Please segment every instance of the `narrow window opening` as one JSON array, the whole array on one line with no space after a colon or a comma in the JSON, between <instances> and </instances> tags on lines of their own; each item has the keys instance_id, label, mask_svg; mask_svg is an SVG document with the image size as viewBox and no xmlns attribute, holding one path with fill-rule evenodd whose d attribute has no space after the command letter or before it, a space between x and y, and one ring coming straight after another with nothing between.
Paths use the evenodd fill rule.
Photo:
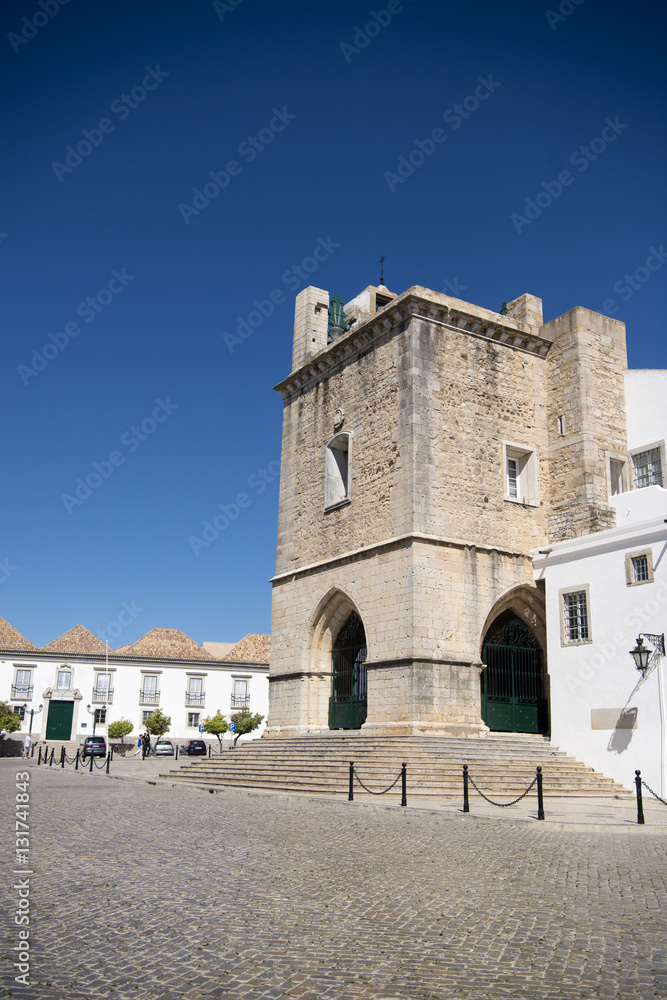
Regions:
<instances>
[{"instance_id":1,"label":"narrow window opening","mask_svg":"<svg viewBox=\"0 0 667 1000\"><path fill-rule=\"evenodd\" d=\"M325 507L329 508L343 503L349 500L350 469L349 464L349 437L346 433L336 437L327 448L325 472Z\"/></svg>"},{"instance_id":2,"label":"narrow window opening","mask_svg":"<svg viewBox=\"0 0 667 1000\"><path fill-rule=\"evenodd\" d=\"M618 495L623 492L623 475L624 463L621 461L610 459L610 488L612 496Z\"/></svg>"}]
</instances>

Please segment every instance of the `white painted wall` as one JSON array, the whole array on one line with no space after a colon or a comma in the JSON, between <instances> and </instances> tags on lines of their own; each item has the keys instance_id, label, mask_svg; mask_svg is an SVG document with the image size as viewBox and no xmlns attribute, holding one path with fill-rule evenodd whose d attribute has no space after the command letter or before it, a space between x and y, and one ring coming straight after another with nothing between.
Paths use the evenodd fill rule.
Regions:
<instances>
[{"instance_id":1,"label":"white painted wall","mask_svg":"<svg viewBox=\"0 0 667 1000\"><path fill-rule=\"evenodd\" d=\"M628 442L628 446L631 451L658 440L664 440L667 433L667 371L658 369L628 370L625 374L625 384Z\"/></svg>"},{"instance_id":2,"label":"white painted wall","mask_svg":"<svg viewBox=\"0 0 667 1000\"><path fill-rule=\"evenodd\" d=\"M536 579L546 580L546 599L552 742L565 751L630 788L636 768L659 795L664 787L667 766L661 736L663 728L658 686L658 669L653 669L643 681L629 654L640 632L664 634L667 624L667 526L662 518L636 526L602 532L573 542L554 545L550 554L535 559ZM579 645L561 645L561 588L589 587L590 642ZM630 586L626 584L625 552L652 549L656 582ZM637 729L593 729L591 712L595 709L637 710ZM661 490L664 510L667 516L667 491Z\"/></svg>"}]
</instances>

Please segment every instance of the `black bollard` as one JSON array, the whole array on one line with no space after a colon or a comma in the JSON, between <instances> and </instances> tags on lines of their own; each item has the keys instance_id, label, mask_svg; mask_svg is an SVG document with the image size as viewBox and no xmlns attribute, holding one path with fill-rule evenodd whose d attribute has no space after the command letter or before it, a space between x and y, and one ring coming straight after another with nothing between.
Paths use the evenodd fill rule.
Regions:
<instances>
[{"instance_id":1,"label":"black bollard","mask_svg":"<svg viewBox=\"0 0 667 1000\"><path fill-rule=\"evenodd\" d=\"M39 748L38 762L37 762L39 767L41 764L42 751L41 747Z\"/></svg>"},{"instance_id":2,"label":"black bollard","mask_svg":"<svg viewBox=\"0 0 667 1000\"><path fill-rule=\"evenodd\" d=\"M53 765L54 761L54 756L55 752L53 748L51 751L51 754L49 764L50 768Z\"/></svg>"},{"instance_id":3,"label":"black bollard","mask_svg":"<svg viewBox=\"0 0 667 1000\"><path fill-rule=\"evenodd\" d=\"M110 753L111 760L113 760L114 748L115 747L111 746ZM108 770L107 768L107 772L108 774Z\"/></svg>"},{"instance_id":4,"label":"black bollard","mask_svg":"<svg viewBox=\"0 0 667 1000\"><path fill-rule=\"evenodd\" d=\"M93 772L94 758L93 754L91 751L90 758L90 767L89 769L91 774Z\"/></svg>"},{"instance_id":5,"label":"black bollard","mask_svg":"<svg viewBox=\"0 0 667 1000\"><path fill-rule=\"evenodd\" d=\"M79 768L80 751L78 748L76 752L75 763L75 770L78 770Z\"/></svg>"},{"instance_id":6,"label":"black bollard","mask_svg":"<svg viewBox=\"0 0 667 1000\"><path fill-rule=\"evenodd\" d=\"M65 748L64 745L61 749L61 759L60 761L61 765L61 769L64 769L66 756Z\"/></svg>"},{"instance_id":7,"label":"black bollard","mask_svg":"<svg viewBox=\"0 0 667 1000\"><path fill-rule=\"evenodd\" d=\"M538 765L536 774L537 780L538 810L537 820L544 820L545 816L544 811L542 775L542 768Z\"/></svg>"},{"instance_id":8,"label":"black bollard","mask_svg":"<svg viewBox=\"0 0 667 1000\"><path fill-rule=\"evenodd\" d=\"M402 788L401 807L407 807L406 782L406 764L404 761L402 764L401 778Z\"/></svg>"},{"instance_id":9,"label":"black bollard","mask_svg":"<svg viewBox=\"0 0 667 1000\"><path fill-rule=\"evenodd\" d=\"M112 755L112 751L111 751L107 754L106 771L107 776L109 773L109 769Z\"/></svg>"},{"instance_id":10,"label":"black bollard","mask_svg":"<svg viewBox=\"0 0 667 1000\"><path fill-rule=\"evenodd\" d=\"M179 747L177 743L175 750L175 759L177 762L178 758Z\"/></svg>"},{"instance_id":11,"label":"black bollard","mask_svg":"<svg viewBox=\"0 0 667 1000\"><path fill-rule=\"evenodd\" d=\"M350 761L349 766L349 783L348 800L353 802L354 794L353 784L354 782L354 766L353 761Z\"/></svg>"},{"instance_id":12,"label":"black bollard","mask_svg":"<svg viewBox=\"0 0 667 1000\"><path fill-rule=\"evenodd\" d=\"M468 781L468 765L464 763L463 768L463 813L469 813L469 804Z\"/></svg>"},{"instance_id":13,"label":"black bollard","mask_svg":"<svg viewBox=\"0 0 667 1000\"><path fill-rule=\"evenodd\" d=\"M635 779L637 803L637 823L641 825L645 825L645 820L643 812L643 807L641 783L641 774L640 770L635 770Z\"/></svg>"},{"instance_id":14,"label":"black bollard","mask_svg":"<svg viewBox=\"0 0 667 1000\"><path fill-rule=\"evenodd\" d=\"M208 747L208 757L210 760L211 754L211 744L209 744Z\"/></svg>"},{"instance_id":15,"label":"black bollard","mask_svg":"<svg viewBox=\"0 0 667 1000\"><path fill-rule=\"evenodd\" d=\"M31 758L35 757L34 756L35 744L33 744L31 750Z\"/></svg>"}]
</instances>

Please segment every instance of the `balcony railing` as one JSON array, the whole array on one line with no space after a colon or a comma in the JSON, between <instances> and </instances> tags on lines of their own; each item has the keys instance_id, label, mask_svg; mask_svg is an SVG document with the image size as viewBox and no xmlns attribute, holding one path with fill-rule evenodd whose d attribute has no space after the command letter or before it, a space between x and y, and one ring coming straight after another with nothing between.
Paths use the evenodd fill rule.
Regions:
<instances>
[{"instance_id":1,"label":"balcony railing","mask_svg":"<svg viewBox=\"0 0 667 1000\"><path fill-rule=\"evenodd\" d=\"M244 708L249 706L250 699L250 695L236 695L232 694L231 699L231 708L238 709Z\"/></svg>"},{"instance_id":2,"label":"balcony railing","mask_svg":"<svg viewBox=\"0 0 667 1000\"><path fill-rule=\"evenodd\" d=\"M203 707L205 703L205 693L202 692L198 693L192 693L186 690L185 700L186 698L186 706L194 706Z\"/></svg>"},{"instance_id":3,"label":"balcony railing","mask_svg":"<svg viewBox=\"0 0 667 1000\"><path fill-rule=\"evenodd\" d=\"M33 693L33 686L17 685L12 685L11 690L11 699L16 699L31 700Z\"/></svg>"},{"instance_id":4,"label":"balcony railing","mask_svg":"<svg viewBox=\"0 0 667 1000\"><path fill-rule=\"evenodd\" d=\"M106 688L98 689L94 688L92 695L92 702L94 703L113 704L113 689L104 689Z\"/></svg>"},{"instance_id":5,"label":"balcony railing","mask_svg":"<svg viewBox=\"0 0 667 1000\"><path fill-rule=\"evenodd\" d=\"M148 705L159 705L160 695L160 691L147 691L140 689L139 699L141 704Z\"/></svg>"}]
</instances>

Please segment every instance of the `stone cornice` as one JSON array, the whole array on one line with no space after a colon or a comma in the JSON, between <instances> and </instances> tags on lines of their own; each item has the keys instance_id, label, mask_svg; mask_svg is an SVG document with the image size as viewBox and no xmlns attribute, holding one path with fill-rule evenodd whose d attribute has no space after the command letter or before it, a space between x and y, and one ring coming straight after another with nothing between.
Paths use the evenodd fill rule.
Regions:
<instances>
[{"instance_id":1,"label":"stone cornice","mask_svg":"<svg viewBox=\"0 0 667 1000\"><path fill-rule=\"evenodd\" d=\"M411 532L369 545L345 552L338 555L277 574L268 581L274 584L291 581L301 576L360 558L376 555L379 549L387 550L415 542L446 547L475 549L484 552L497 552L503 555L531 561L531 554L527 552L520 552L504 549L497 546L432 535L420 532Z\"/></svg>"},{"instance_id":2,"label":"stone cornice","mask_svg":"<svg viewBox=\"0 0 667 1000\"><path fill-rule=\"evenodd\" d=\"M413 319L419 319L543 358L547 356L552 340L539 334L527 324L514 321L507 317L438 293L430 292L418 286L405 292L359 326L334 342L273 388L285 399L336 373L350 361L369 349L383 336L404 326Z\"/></svg>"}]
</instances>

